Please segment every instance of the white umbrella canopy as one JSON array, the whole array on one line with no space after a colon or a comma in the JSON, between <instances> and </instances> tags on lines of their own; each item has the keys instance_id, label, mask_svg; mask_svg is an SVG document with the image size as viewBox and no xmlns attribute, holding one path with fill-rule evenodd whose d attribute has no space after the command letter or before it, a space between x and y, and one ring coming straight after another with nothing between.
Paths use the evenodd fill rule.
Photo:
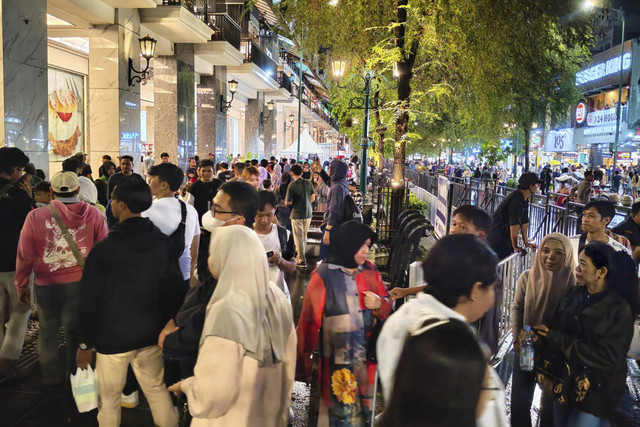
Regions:
<instances>
[{"instance_id":1,"label":"white umbrella canopy","mask_svg":"<svg viewBox=\"0 0 640 427\"><path fill-rule=\"evenodd\" d=\"M307 130L303 130L300 137L300 151L299 151L301 155L316 154L322 159L327 156L326 150L314 142L312 138ZM283 155L296 155L298 151L298 141L296 140L288 147L280 152Z\"/></svg>"}]
</instances>

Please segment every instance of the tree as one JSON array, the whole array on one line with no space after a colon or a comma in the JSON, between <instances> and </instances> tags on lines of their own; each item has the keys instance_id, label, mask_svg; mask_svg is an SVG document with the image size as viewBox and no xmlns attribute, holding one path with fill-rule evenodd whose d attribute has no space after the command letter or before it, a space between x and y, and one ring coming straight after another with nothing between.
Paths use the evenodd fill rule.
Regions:
<instances>
[{"instance_id":1,"label":"tree","mask_svg":"<svg viewBox=\"0 0 640 427\"><path fill-rule=\"evenodd\" d=\"M398 73L395 97L389 97L389 90L381 90L380 96L387 101L375 114L376 128L393 123L394 181L403 182L407 144L420 148L422 139L425 149L436 135L456 143L460 140L498 140L505 122L514 123L523 129L527 147L532 122L542 123L547 117L554 121L563 119L577 95L573 77L581 63L586 60L589 28L586 21L575 13L579 8L579 0L468 0L460 3L447 0L363 0L339 1L335 7L326 0L283 0L279 6L288 32L298 37L307 57L312 58L318 69L326 69L328 56L339 56L352 62L351 72L366 65L387 76L396 62ZM331 90L332 100L339 107L335 110L344 117L351 113L342 101L350 94L333 86ZM410 125L416 118L426 131L417 138ZM385 141L385 135L378 134L378 151L384 151L379 141Z\"/></svg>"}]
</instances>

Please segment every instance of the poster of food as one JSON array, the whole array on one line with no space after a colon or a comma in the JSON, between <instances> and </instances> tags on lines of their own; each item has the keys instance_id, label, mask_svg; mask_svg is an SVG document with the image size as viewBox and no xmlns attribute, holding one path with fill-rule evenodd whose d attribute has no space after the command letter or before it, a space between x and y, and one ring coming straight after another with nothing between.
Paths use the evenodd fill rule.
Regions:
<instances>
[{"instance_id":1,"label":"poster of food","mask_svg":"<svg viewBox=\"0 0 640 427\"><path fill-rule=\"evenodd\" d=\"M84 76L57 69L49 68L48 73L48 124L49 130L48 134L50 161L61 161L77 152L84 151L84 100L85 96L84 87Z\"/></svg>"}]
</instances>

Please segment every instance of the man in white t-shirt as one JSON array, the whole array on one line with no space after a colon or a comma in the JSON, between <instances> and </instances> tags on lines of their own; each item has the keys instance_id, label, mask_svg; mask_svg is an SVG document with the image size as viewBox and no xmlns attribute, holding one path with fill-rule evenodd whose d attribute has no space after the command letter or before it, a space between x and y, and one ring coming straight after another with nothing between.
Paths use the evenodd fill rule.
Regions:
<instances>
[{"instance_id":1,"label":"man in white t-shirt","mask_svg":"<svg viewBox=\"0 0 640 427\"><path fill-rule=\"evenodd\" d=\"M271 191L262 191L258 193L258 209L254 226L254 230L264 247L269 263L271 280L284 292L287 297L291 297L285 279L285 272L292 273L296 270L295 251L295 246L292 233L281 226L273 224L277 203L275 196Z\"/></svg>"},{"instance_id":2,"label":"man in white t-shirt","mask_svg":"<svg viewBox=\"0 0 640 427\"><path fill-rule=\"evenodd\" d=\"M179 265L185 281L190 280L193 276L198 253L200 229L197 211L194 207L176 198L175 194L179 189L184 177L183 173L179 167L170 163L161 163L150 168L148 172L150 188L155 199L150 208L142 213L142 217L148 217L166 236L171 236L178 228L182 219L182 203L186 208L185 232L184 239L185 248L179 259Z\"/></svg>"},{"instance_id":3,"label":"man in white t-shirt","mask_svg":"<svg viewBox=\"0 0 640 427\"><path fill-rule=\"evenodd\" d=\"M577 265L579 252L583 249L586 244L595 241L599 241L608 244L618 251L627 251L631 256L631 249L618 241L625 237L614 235L618 238L613 237L607 233L607 226L611 221L615 215L615 206L611 202L603 200L595 200L586 204L583 211L581 224L582 226L583 234L574 236L570 238L571 243L573 247L575 260Z\"/></svg>"}]
</instances>

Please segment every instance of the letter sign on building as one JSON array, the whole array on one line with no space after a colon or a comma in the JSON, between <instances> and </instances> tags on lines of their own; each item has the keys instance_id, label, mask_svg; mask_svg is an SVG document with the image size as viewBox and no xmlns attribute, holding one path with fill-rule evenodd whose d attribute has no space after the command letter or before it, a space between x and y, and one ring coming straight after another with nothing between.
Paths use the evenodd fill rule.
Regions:
<instances>
[{"instance_id":1,"label":"letter sign on building","mask_svg":"<svg viewBox=\"0 0 640 427\"><path fill-rule=\"evenodd\" d=\"M544 152L571 152L575 151L574 138L574 133L573 128L567 128L565 129L551 130L546 132L545 136L544 147Z\"/></svg>"}]
</instances>

